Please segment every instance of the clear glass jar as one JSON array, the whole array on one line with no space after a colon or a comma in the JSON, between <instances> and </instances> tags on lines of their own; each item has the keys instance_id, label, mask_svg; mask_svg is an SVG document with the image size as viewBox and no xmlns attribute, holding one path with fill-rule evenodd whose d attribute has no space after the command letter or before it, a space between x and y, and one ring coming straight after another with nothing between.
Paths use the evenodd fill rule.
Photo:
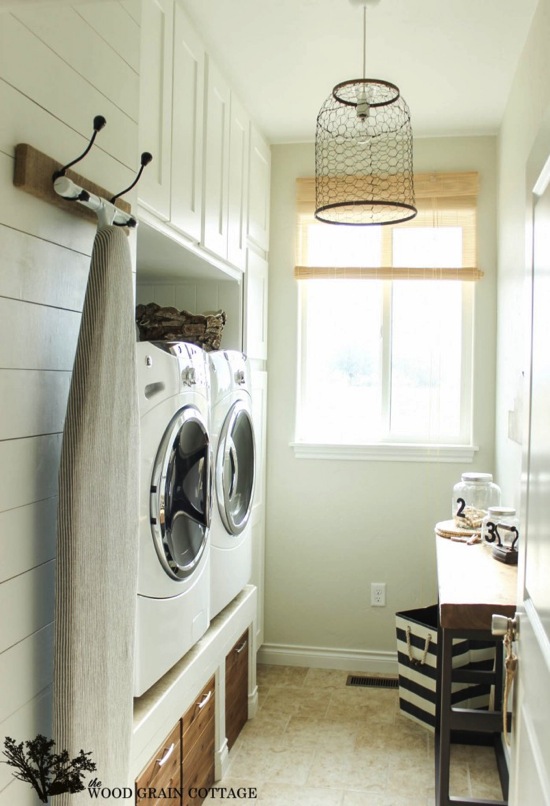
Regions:
<instances>
[{"instance_id":1,"label":"clear glass jar","mask_svg":"<svg viewBox=\"0 0 550 806\"><path fill-rule=\"evenodd\" d=\"M519 536L519 520L513 507L496 507L490 507L487 514L483 519L481 536L484 546L489 549L496 547L502 547L508 550L514 549L517 551L517 543Z\"/></svg>"},{"instance_id":2,"label":"clear glass jar","mask_svg":"<svg viewBox=\"0 0 550 806\"><path fill-rule=\"evenodd\" d=\"M466 507L471 508L480 512L479 520L488 512L489 508L500 505L501 493L500 488L494 483L492 474L469 472L462 474L460 482L454 486L452 502L452 518L464 517Z\"/></svg>"}]
</instances>

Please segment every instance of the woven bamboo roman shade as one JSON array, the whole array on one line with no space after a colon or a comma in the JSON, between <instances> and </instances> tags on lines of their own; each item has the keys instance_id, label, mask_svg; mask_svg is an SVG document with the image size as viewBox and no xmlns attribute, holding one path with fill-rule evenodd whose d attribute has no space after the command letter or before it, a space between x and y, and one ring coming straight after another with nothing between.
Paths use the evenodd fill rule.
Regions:
<instances>
[{"instance_id":1,"label":"woven bamboo roman shade","mask_svg":"<svg viewBox=\"0 0 550 806\"><path fill-rule=\"evenodd\" d=\"M480 279L484 273L477 268L476 218L477 214L478 177L476 172L460 173L442 173L414 174L416 205L419 212L414 219L392 226L381 227L381 253L380 264L372 266L355 265L351 266L341 265L320 265L318 260L313 264L310 255L310 239L315 237L315 228L327 226L315 219L315 180L311 178L297 178L297 225L295 277L302 280L311 279L427 279L471 281ZM394 265L393 244L393 229L440 228L459 228L462 234L461 265L451 266L418 266L416 261L411 261L411 266Z\"/></svg>"}]
</instances>

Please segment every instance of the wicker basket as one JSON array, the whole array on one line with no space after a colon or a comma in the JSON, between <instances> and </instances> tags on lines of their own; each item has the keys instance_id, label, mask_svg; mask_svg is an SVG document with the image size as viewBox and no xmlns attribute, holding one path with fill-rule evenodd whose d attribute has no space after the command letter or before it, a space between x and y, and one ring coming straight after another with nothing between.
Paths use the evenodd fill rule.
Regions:
<instances>
[{"instance_id":1,"label":"wicker basket","mask_svg":"<svg viewBox=\"0 0 550 806\"><path fill-rule=\"evenodd\" d=\"M185 310L178 311L175 307L162 307L154 302L145 305L141 304L136 307L136 323L138 328L140 341L182 341L189 342L209 351L220 349L223 329L226 321L226 315L224 311L220 310L214 313L193 314Z\"/></svg>"}]
</instances>

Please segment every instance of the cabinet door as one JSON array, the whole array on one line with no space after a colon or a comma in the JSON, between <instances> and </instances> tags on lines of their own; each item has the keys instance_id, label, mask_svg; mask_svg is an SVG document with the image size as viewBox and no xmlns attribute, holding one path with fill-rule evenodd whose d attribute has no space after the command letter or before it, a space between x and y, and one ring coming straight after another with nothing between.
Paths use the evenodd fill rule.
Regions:
<instances>
[{"instance_id":1,"label":"cabinet door","mask_svg":"<svg viewBox=\"0 0 550 806\"><path fill-rule=\"evenodd\" d=\"M226 687L225 694L225 716L227 745L230 750L248 718L248 667L249 653L248 648L249 638L248 629L240 638L226 658L225 683Z\"/></svg>"},{"instance_id":2,"label":"cabinet door","mask_svg":"<svg viewBox=\"0 0 550 806\"><path fill-rule=\"evenodd\" d=\"M228 193L229 160L230 98L230 88L213 61L208 57L207 66L205 147L204 154L204 212L203 243L204 247L223 259L227 259Z\"/></svg>"},{"instance_id":3,"label":"cabinet door","mask_svg":"<svg viewBox=\"0 0 550 806\"><path fill-rule=\"evenodd\" d=\"M181 723L179 722L136 781L136 804L148 804L148 806L158 806L162 803L166 806L181 806L181 797L175 794L170 798L155 798L154 801L148 798L150 789L172 791L181 790Z\"/></svg>"},{"instance_id":4,"label":"cabinet door","mask_svg":"<svg viewBox=\"0 0 550 806\"><path fill-rule=\"evenodd\" d=\"M249 119L244 109L233 93L231 97L230 122L229 184L228 215L228 259L231 264L244 271L246 267L246 239L248 188L249 129L250 125Z\"/></svg>"},{"instance_id":5,"label":"cabinet door","mask_svg":"<svg viewBox=\"0 0 550 806\"><path fill-rule=\"evenodd\" d=\"M163 220L169 220L170 214L172 81L173 31L174 0L143 0L141 27L140 90L139 134L140 150L152 152L153 160L144 172L138 187L139 203Z\"/></svg>"},{"instance_id":6,"label":"cabinet door","mask_svg":"<svg viewBox=\"0 0 550 806\"><path fill-rule=\"evenodd\" d=\"M270 178L271 164L271 154L269 145L262 138L255 126L251 126L250 135L249 190L248 217L248 238L266 252L269 247Z\"/></svg>"},{"instance_id":7,"label":"cabinet door","mask_svg":"<svg viewBox=\"0 0 550 806\"><path fill-rule=\"evenodd\" d=\"M205 53L202 43L180 6L176 2L174 26L174 63L173 86L172 141L171 222L173 226L198 242L201 238L202 209L203 125Z\"/></svg>"},{"instance_id":8,"label":"cabinet door","mask_svg":"<svg viewBox=\"0 0 550 806\"><path fill-rule=\"evenodd\" d=\"M267 327L268 305L268 266L267 261L249 249L248 253L247 268L245 279L244 332L244 351L249 358L263 360L267 359Z\"/></svg>"}]
</instances>

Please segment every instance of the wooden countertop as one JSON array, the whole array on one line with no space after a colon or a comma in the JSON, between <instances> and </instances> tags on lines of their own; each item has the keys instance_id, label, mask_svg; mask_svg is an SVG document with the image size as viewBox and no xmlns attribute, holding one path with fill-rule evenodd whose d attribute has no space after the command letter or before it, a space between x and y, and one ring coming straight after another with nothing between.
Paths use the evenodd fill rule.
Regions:
<instances>
[{"instance_id":1,"label":"wooden countertop","mask_svg":"<svg viewBox=\"0 0 550 806\"><path fill-rule=\"evenodd\" d=\"M498 613L512 618L516 610L517 590L517 566L506 565L492 558L491 553L481 543L472 545L454 541L436 535L437 568L439 595L440 621L442 627L452 629L468 629L491 630L491 616Z\"/></svg>"}]
</instances>

